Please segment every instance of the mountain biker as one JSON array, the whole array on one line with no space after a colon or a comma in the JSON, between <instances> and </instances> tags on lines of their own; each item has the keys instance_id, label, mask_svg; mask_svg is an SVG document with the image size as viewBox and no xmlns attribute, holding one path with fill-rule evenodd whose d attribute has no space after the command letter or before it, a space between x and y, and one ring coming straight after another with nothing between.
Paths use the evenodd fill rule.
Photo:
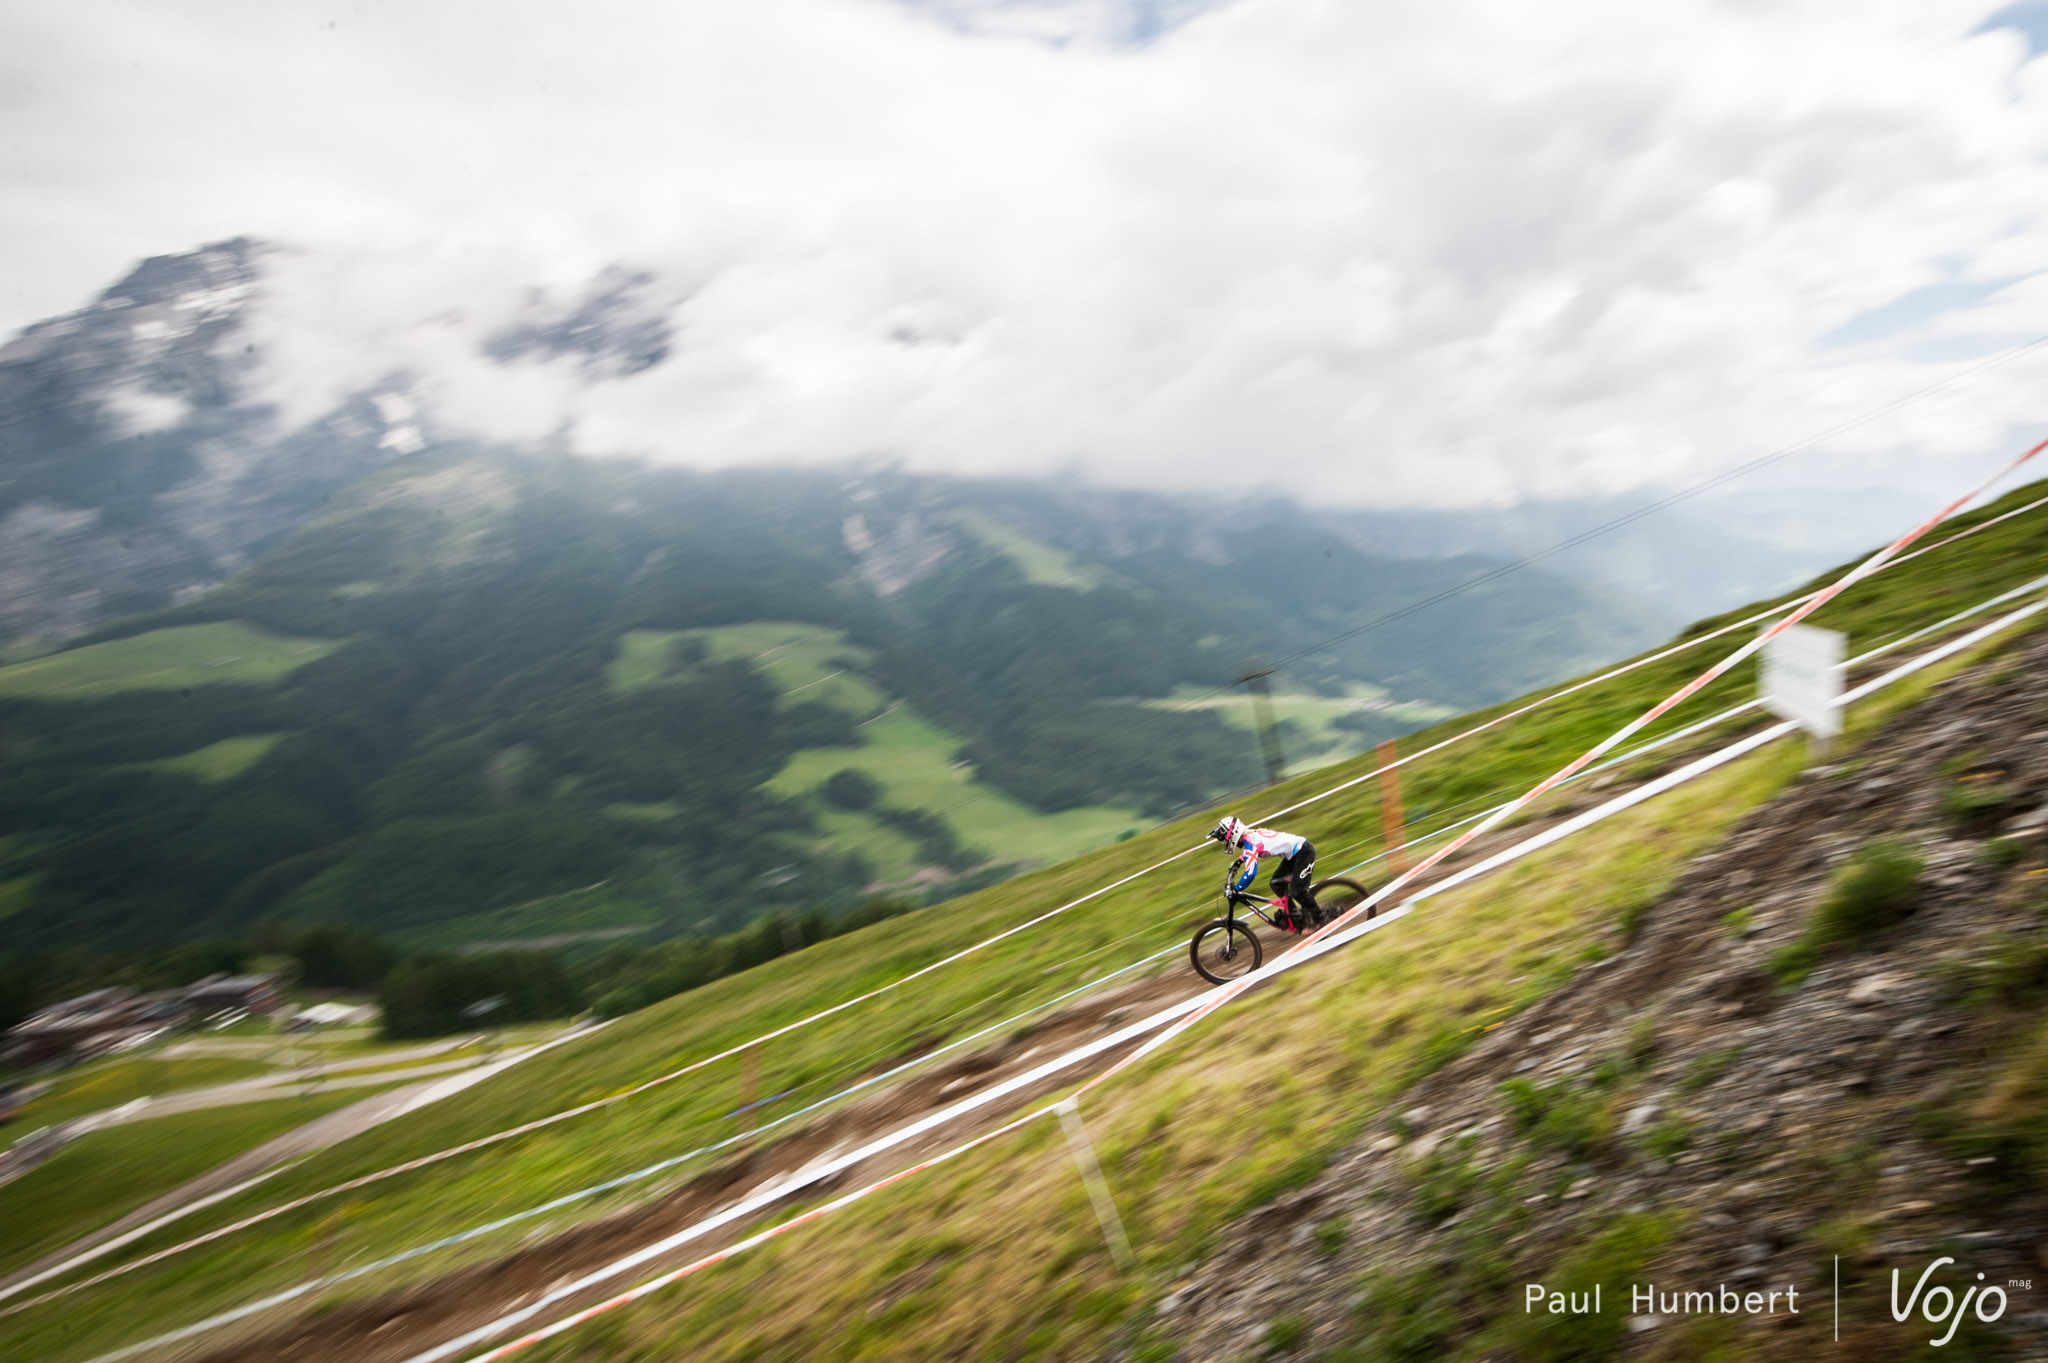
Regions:
<instances>
[{"instance_id":1,"label":"mountain biker","mask_svg":"<svg viewBox=\"0 0 2048 1363\"><path fill-rule=\"evenodd\" d=\"M1311 887L1315 857L1314 845L1302 836L1278 830L1249 827L1233 816L1225 816L1210 832L1209 837L1237 855L1226 879L1232 892L1241 891L1256 877L1260 860L1271 855L1283 858L1274 868L1269 885L1274 895L1285 899L1309 927L1318 926L1323 916L1313 897Z\"/></svg>"}]
</instances>

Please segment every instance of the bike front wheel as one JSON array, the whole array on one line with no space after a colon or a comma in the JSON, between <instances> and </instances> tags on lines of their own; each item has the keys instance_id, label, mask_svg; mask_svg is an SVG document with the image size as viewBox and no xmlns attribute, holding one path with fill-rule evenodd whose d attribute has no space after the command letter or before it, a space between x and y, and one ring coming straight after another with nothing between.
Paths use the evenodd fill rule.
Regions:
<instances>
[{"instance_id":1,"label":"bike front wheel","mask_svg":"<svg viewBox=\"0 0 2048 1363\"><path fill-rule=\"evenodd\" d=\"M1229 919L1218 919L1206 925L1197 932L1190 945L1190 959L1197 973L1213 984L1228 984L1255 971L1262 963L1262 950L1258 937L1246 923Z\"/></svg>"},{"instance_id":2,"label":"bike front wheel","mask_svg":"<svg viewBox=\"0 0 2048 1363\"><path fill-rule=\"evenodd\" d=\"M1311 892L1325 922L1332 921L1348 912L1369 897L1371 892L1359 881L1343 877L1333 877L1314 884ZM1364 916L1369 919L1376 916L1379 906L1375 904Z\"/></svg>"}]
</instances>

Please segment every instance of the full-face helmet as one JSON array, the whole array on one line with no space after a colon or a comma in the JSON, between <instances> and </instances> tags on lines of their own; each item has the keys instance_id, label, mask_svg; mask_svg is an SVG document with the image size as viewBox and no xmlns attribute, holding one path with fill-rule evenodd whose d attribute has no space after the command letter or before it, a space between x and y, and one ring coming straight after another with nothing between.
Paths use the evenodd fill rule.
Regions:
<instances>
[{"instance_id":1,"label":"full-face helmet","mask_svg":"<svg viewBox=\"0 0 2048 1363\"><path fill-rule=\"evenodd\" d=\"M1235 816L1225 816L1210 832L1209 837L1228 847L1236 847L1243 831L1243 824Z\"/></svg>"}]
</instances>

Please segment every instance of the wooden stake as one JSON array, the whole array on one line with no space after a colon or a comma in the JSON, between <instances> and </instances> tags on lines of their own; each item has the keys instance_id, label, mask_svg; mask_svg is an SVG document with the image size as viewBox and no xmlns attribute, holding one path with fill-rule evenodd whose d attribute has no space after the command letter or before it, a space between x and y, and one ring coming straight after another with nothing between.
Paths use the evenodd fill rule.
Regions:
<instances>
[{"instance_id":1,"label":"wooden stake","mask_svg":"<svg viewBox=\"0 0 2048 1363\"><path fill-rule=\"evenodd\" d=\"M1397 757L1396 740L1388 739L1377 746L1376 756L1381 768L1380 779L1384 836L1390 870L1397 875L1404 873L1408 867L1405 846L1405 812L1400 787L1399 770L1394 764Z\"/></svg>"},{"instance_id":2,"label":"wooden stake","mask_svg":"<svg viewBox=\"0 0 2048 1363\"><path fill-rule=\"evenodd\" d=\"M743 1145L751 1140L755 1123L754 1115L758 1097L760 1045L756 1044L747 1048L743 1056L740 1113L740 1134L743 1139Z\"/></svg>"}]
</instances>

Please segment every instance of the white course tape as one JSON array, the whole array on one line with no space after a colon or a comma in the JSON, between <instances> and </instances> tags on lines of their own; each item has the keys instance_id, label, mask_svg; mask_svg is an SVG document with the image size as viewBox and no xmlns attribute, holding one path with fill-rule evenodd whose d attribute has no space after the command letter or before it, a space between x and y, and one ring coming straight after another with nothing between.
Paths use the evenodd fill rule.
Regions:
<instances>
[{"instance_id":1,"label":"white course tape","mask_svg":"<svg viewBox=\"0 0 2048 1363\"><path fill-rule=\"evenodd\" d=\"M196 1199L0 1290L0 1302L149 1235L193 1213L248 1191L294 1166L303 1155L209 1195ZM0 1310L1 1316L89 1287L323 1196L359 1186L359 1181L285 1204L262 1215L240 1221L212 1233L122 1265L34 1299ZM610 1024L606 1021L575 1029L469 1074L455 1076L469 1082L451 1086L445 1081L379 1120L379 1125L438 1100L545 1051L592 1034Z\"/></svg>"},{"instance_id":2,"label":"white course tape","mask_svg":"<svg viewBox=\"0 0 2048 1363\"><path fill-rule=\"evenodd\" d=\"M1199 994L1077 1048L876 1139L847 1154L802 1171L646 1247L547 1292L535 1302L442 1345L411 1357L407 1363L434 1363L494 1337L562 1301L663 1255L717 1228L743 1218L919 1136L1018 1091L1032 1087L1086 1059L1125 1044L1199 1007L1205 1000Z\"/></svg>"},{"instance_id":3,"label":"white course tape","mask_svg":"<svg viewBox=\"0 0 2048 1363\"><path fill-rule=\"evenodd\" d=\"M1970 501L2048 448L2046 439L2019 454L2000 470L1876 552L1662 700L1515 799L1400 874L1286 954L1291 954L1341 930L1349 922L1371 916L1377 905L1445 859L1661 717L1859 581L1869 577ZM1095 1083L1137 1062L1250 987L1248 977L1221 987L1208 1007L1193 1014L1146 1042L1100 1075Z\"/></svg>"},{"instance_id":4,"label":"white course tape","mask_svg":"<svg viewBox=\"0 0 2048 1363\"><path fill-rule=\"evenodd\" d=\"M759 1129L703 1145L618 1176L558 1196L550 1200L346 1270L316 1278L224 1312L95 1357L89 1363L115 1363L154 1348L198 1336L325 1288L354 1280L629 1185L642 1182L699 1157L712 1154L798 1120L868 1089L930 1064L953 1051L1020 1023L1031 1015L1108 984L1125 974L1186 948L1176 943L919 1057L837 1091L813 1103L763 1124ZM13 1306L10 1312L45 1303L87 1284L80 1283Z\"/></svg>"},{"instance_id":5,"label":"white course tape","mask_svg":"<svg viewBox=\"0 0 2048 1363\"><path fill-rule=\"evenodd\" d=\"M611 1095L409 1160L297 1197L68 1286L67 1291L92 1286L229 1235L315 1202L526 1134L623 1101L891 991L1060 914L1201 849L1199 845L1169 857L868 992L843 1001L737 1045ZM0 1289L0 1301L70 1270L196 1209L196 1205L175 1211L117 1241L95 1247L24 1280Z\"/></svg>"},{"instance_id":6,"label":"white course tape","mask_svg":"<svg viewBox=\"0 0 2048 1363\"><path fill-rule=\"evenodd\" d=\"M1975 604L1930 625L1912 631L1850 659L1844 665L1845 669L1853 668L2010 601L2048 588L2048 575ZM1761 706L1761 700L1751 699L1613 756L1580 772L1570 780L1578 781L1704 731ZM1494 806L1461 820L1417 836L1410 847L1482 819L1499 807ZM1335 873L1342 876L1386 858L1390 854L1383 852ZM1869 693L1861 687L1845 694L1842 704ZM1949 654L1945 651L1936 651L1915 666L1923 666ZM1887 673L1886 684L1897 677ZM1433 888L1417 898L1437 892Z\"/></svg>"},{"instance_id":7,"label":"white course tape","mask_svg":"<svg viewBox=\"0 0 2048 1363\"><path fill-rule=\"evenodd\" d=\"M1514 810L1521 808L1630 736L1846 588L1873 573L1982 490L1980 486L1820 591L1773 626L1515 801L1502 806L1482 825L1421 863L1276 960L1270 968L1175 1007L967 1101L974 1105L1143 1033L1174 1023L1061 1101L1070 1102L1119 1073L1257 985L1408 915L1418 901L1527 855L1797 730L1790 720L1770 726L1538 834L1407 899L1388 912L1359 918L1377 903ZM472 1363L498 1359L757 1244L1058 1109L1053 1103L808 1213L477 1357ZM2048 603L2036 601L1854 689L1842 699L1848 704L2040 612ZM562 1288L556 1300L616 1275L763 1204L752 1199ZM533 1317L545 1301L502 1317L455 1341L411 1358L406 1363L435 1363ZM961 1104L863 1148L862 1158L959 1114ZM2044 440L1999 473L2001 478L2048 446ZM791 1189L774 1189L777 1198Z\"/></svg>"},{"instance_id":8,"label":"white course tape","mask_svg":"<svg viewBox=\"0 0 2048 1363\"><path fill-rule=\"evenodd\" d=\"M65 1292L85 1288L231 1234L312 1202L491 1145L624 1100L870 1000L1206 848L1205 840L889 983L626 1090L310 1193L66 1287ZM1831 596L1860 576L1871 576L2047 504L2046 496L1907 554L1877 555L1837 585L1757 613L1561 689L1260 818L1262 824L1315 803L1566 697L1770 617L1790 604L1810 610L1820 597ZM0 1289L0 1301L82 1264L114 1247L110 1242L27 1280ZM1436 855L1418 871L1484 831L1482 827ZM196 1204L167 1215L150 1230L199 1208ZM2038 444L1997 476L2021 465L2044 447ZM1934 524L1977 494L1975 490L1936 518Z\"/></svg>"}]
</instances>

